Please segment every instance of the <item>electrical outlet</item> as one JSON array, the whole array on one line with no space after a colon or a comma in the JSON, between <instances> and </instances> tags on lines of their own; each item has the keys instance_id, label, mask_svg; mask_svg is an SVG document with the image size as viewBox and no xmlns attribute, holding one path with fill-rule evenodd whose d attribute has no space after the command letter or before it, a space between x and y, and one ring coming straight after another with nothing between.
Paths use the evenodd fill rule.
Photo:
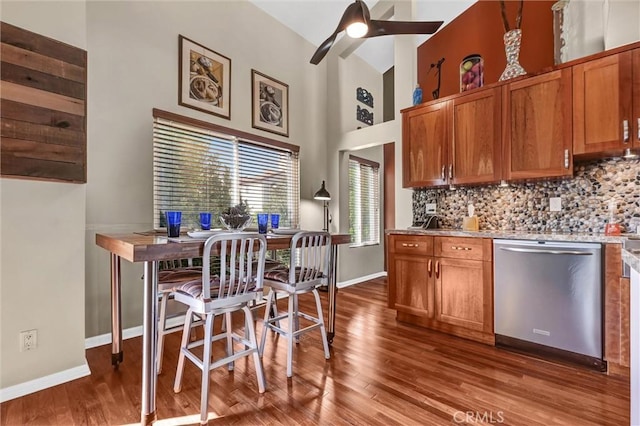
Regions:
<instances>
[{"instance_id":1,"label":"electrical outlet","mask_svg":"<svg viewBox=\"0 0 640 426\"><path fill-rule=\"evenodd\" d=\"M34 330L29 330L20 332L20 351L22 352L37 349L37 329L32 329Z\"/></svg>"},{"instance_id":2,"label":"electrical outlet","mask_svg":"<svg viewBox=\"0 0 640 426\"><path fill-rule=\"evenodd\" d=\"M549 199L549 210L552 211L561 211L561 198L559 197L553 197Z\"/></svg>"},{"instance_id":3,"label":"electrical outlet","mask_svg":"<svg viewBox=\"0 0 640 426\"><path fill-rule=\"evenodd\" d=\"M437 203L426 203L425 208L425 213L428 215L432 214L436 214Z\"/></svg>"}]
</instances>

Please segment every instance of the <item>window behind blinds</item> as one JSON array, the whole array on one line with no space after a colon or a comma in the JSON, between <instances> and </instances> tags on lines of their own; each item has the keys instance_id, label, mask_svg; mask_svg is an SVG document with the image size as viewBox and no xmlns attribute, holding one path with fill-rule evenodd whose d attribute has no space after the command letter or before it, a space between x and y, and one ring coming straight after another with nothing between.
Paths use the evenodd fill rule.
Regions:
<instances>
[{"instance_id":1,"label":"window behind blinds","mask_svg":"<svg viewBox=\"0 0 640 426\"><path fill-rule=\"evenodd\" d=\"M349 218L351 241L351 247L378 244L380 243L379 182L379 164L375 162L354 156L349 156Z\"/></svg>"},{"instance_id":2,"label":"window behind blinds","mask_svg":"<svg viewBox=\"0 0 640 426\"><path fill-rule=\"evenodd\" d=\"M182 227L197 227L199 222L199 212L213 212L212 227L220 226L218 216L225 209L241 202L248 204L255 223L255 215L260 212L280 213L280 227L299 227L299 167L297 151L252 141L226 133L220 133L203 127L155 116L153 136L154 204L154 228L166 227L164 212L170 210L182 211Z\"/></svg>"}]
</instances>

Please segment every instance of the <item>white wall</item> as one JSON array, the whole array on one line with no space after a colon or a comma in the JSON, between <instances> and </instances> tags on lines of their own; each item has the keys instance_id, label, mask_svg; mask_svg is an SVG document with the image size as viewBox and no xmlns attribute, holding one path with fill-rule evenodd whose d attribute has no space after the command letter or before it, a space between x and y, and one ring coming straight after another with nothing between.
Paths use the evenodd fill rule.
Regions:
<instances>
[{"instance_id":1,"label":"white wall","mask_svg":"<svg viewBox=\"0 0 640 426\"><path fill-rule=\"evenodd\" d=\"M383 207L384 203L383 184L383 149L381 145L350 151L343 151L340 156L340 199L345 201L340 204L340 213L341 223L346 224L347 232L349 225L349 154L376 162L380 165L379 181L380 217L380 244L360 247L351 247L344 245L339 247L338 271L340 272L340 282L347 282L351 280L357 280L363 277L379 274L383 271L384 259L384 228Z\"/></svg>"},{"instance_id":2,"label":"white wall","mask_svg":"<svg viewBox=\"0 0 640 426\"><path fill-rule=\"evenodd\" d=\"M92 2L87 3L87 19L89 60L89 172L87 190L87 337L110 331L109 278L109 255L93 243L96 232L130 231L152 229L152 108L157 108L295 144L300 146L301 193L302 203L301 227L320 230L322 223L322 205L311 199L325 175L327 151L326 114L326 66L308 63L316 48L247 1L201 2ZM227 120L178 105L178 37L179 33L231 59L231 119ZM289 85L290 136L286 138L251 128L251 69L255 69ZM139 325L142 319L142 265L132 265L125 261L123 265L123 327ZM202 17L216 17L208 24L202 26Z\"/></svg>"},{"instance_id":3,"label":"white wall","mask_svg":"<svg viewBox=\"0 0 640 426\"><path fill-rule=\"evenodd\" d=\"M343 132L343 127L335 127L341 120L336 115L339 109L331 104L332 95L339 93L346 84L333 76L340 76L336 58L329 54L328 76L329 110L329 127L331 148L329 152L329 172L330 176L337 178L339 171L338 167L340 151L351 150L380 145L391 142L395 142L396 156L396 227L400 228L410 226L412 221L411 206L412 190L402 188L402 162L401 147L402 135L400 110L412 106L412 93L416 83L416 53L415 36L406 35L401 37L394 37L394 47L395 75L394 88L395 120L377 124L371 127ZM415 13L415 0L391 0L394 5L394 20L412 20ZM349 229L338 223L336 227L341 231ZM380 79L382 85L382 75L378 74Z\"/></svg>"},{"instance_id":4,"label":"white wall","mask_svg":"<svg viewBox=\"0 0 640 426\"><path fill-rule=\"evenodd\" d=\"M357 56L353 55L345 59L339 59L339 74L337 80L339 83L339 112L340 122L337 126L342 134L361 128L369 127L368 125L356 119L358 106L374 113L374 125L382 122L383 90L383 85L382 74L378 72L372 67ZM374 104L373 108L368 106L361 102L357 101L356 92L359 87L366 89L370 92L374 100ZM330 80L335 80L331 76Z\"/></svg>"},{"instance_id":5,"label":"white wall","mask_svg":"<svg viewBox=\"0 0 640 426\"><path fill-rule=\"evenodd\" d=\"M563 37L565 44L561 51L562 63L605 50L611 49L640 40L640 1L636 0L573 0L568 2L564 9Z\"/></svg>"},{"instance_id":6,"label":"white wall","mask_svg":"<svg viewBox=\"0 0 640 426\"><path fill-rule=\"evenodd\" d=\"M0 385L4 399L9 389L59 373L66 378L87 373L84 355L84 338L110 332L109 253L95 246L95 232L135 232L152 228L152 108L157 108L300 145L301 177L301 227L318 230L322 221L322 205L311 198L324 178L331 192L338 194L337 152L396 140L398 163L400 159L400 124L386 123L342 134L344 119L330 116L329 69L327 58L317 66L308 63L316 48L250 3L239 1L193 2L85 1L2 2L2 20L88 50L88 183L84 185L0 179L0 259L2 263L0 295L1 318ZM231 58L231 121L178 105L178 38L179 33ZM250 73L253 68L290 85L290 135L287 139L251 128L250 97ZM343 59L343 78L348 86L350 106L338 108L352 119L355 115L355 88L361 85L375 94L377 120L381 117L382 77L352 58ZM142 324L142 267L122 261L124 328ZM40 330L38 350L28 353L18 353L18 331L33 328ZM415 78L398 84L406 94L401 102L396 94L397 107L409 106ZM414 72L415 58L408 64L395 66L399 80ZM411 206L411 191L395 190L400 204ZM415 48L410 42L396 59L415 56ZM351 269L344 268L345 277L363 275L352 262ZM331 201L337 218L339 199ZM203 26L202 17L217 17ZM362 76L362 81L349 76L350 72ZM402 211L398 211L398 224L403 224ZM349 252L341 249L341 260ZM339 230L338 222L331 229Z\"/></svg>"},{"instance_id":7,"label":"white wall","mask_svg":"<svg viewBox=\"0 0 640 426\"><path fill-rule=\"evenodd\" d=\"M344 102L340 106L332 100L339 97L345 86L348 90L359 77L353 74L343 75L342 59L337 55L341 48L348 49L346 38L341 39L334 52L330 51L325 59L327 63L328 121L329 134L328 175L330 181L339 181L341 152L361 149L395 142L395 202L396 228L405 228L412 223L412 190L402 188L402 135L400 110L411 106L413 89L416 83L416 49L415 36L394 37L395 80L394 85L395 120L360 129L345 132L345 127L340 125L345 119ZM347 249L339 249L339 267L338 281L344 281L360 275L361 269L383 271L383 263L368 262L365 256L362 263L351 262L352 251ZM340 191L337 199L332 198L331 211L334 220L332 231L348 232L348 217L341 213L344 191ZM394 20L412 20L415 13L415 0L392 0L394 7ZM382 86L382 75L378 73L380 84ZM380 4L381 8L387 6Z\"/></svg>"},{"instance_id":8,"label":"white wall","mask_svg":"<svg viewBox=\"0 0 640 426\"><path fill-rule=\"evenodd\" d=\"M35 389L20 385L31 380L62 372L55 380L61 382L89 373L85 358L84 341L85 334L84 323L84 243L86 185L2 178L0 182L0 376L1 401ZM2 21L72 45L86 50L85 2L81 1L71 2L45 1L41 2L3 1L1 7ZM38 329L38 348L31 351L19 353L19 331Z\"/></svg>"},{"instance_id":9,"label":"white wall","mask_svg":"<svg viewBox=\"0 0 640 426\"><path fill-rule=\"evenodd\" d=\"M640 40L640 0L605 0L604 11L604 46L605 50L611 49Z\"/></svg>"}]
</instances>

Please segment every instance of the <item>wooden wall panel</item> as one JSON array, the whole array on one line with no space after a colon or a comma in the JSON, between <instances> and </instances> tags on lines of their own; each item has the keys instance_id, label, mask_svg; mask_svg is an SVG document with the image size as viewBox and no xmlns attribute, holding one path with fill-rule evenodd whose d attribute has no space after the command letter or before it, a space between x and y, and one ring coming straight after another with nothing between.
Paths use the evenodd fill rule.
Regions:
<instances>
[{"instance_id":1,"label":"wooden wall panel","mask_svg":"<svg viewBox=\"0 0 640 426\"><path fill-rule=\"evenodd\" d=\"M0 21L0 176L63 181L86 183L86 116L87 56L86 51L5 23Z\"/></svg>"},{"instance_id":2,"label":"wooden wall panel","mask_svg":"<svg viewBox=\"0 0 640 426\"><path fill-rule=\"evenodd\" d=\"M497 82L506 65L503 37L504 31L499 2L494 0L480 0L418 47L417 53L418 61L418 81L424 93L423 101L432 100L432 92L437 86L437 73L430 66L443 58L440 93L440 98L459 93L459 66L464 57L471 54L480 54L484 60L484 85ZM520 63L529 74L537 73L545 68L554 66L553 49L553 18L551 7L556 1L525 0L522 17L522 39L520 55ZM511 28L513 29L519 1L506 1L507 14Z\"/></svg>"}]
</instances>

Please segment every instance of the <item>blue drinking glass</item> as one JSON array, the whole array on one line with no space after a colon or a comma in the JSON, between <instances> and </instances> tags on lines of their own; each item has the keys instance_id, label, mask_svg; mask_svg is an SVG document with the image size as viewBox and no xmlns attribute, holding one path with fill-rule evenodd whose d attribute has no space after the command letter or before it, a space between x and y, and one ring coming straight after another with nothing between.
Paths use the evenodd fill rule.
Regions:
<instances>
[{"instance_id":1,"label":"blue drinking glass","mask_svg":"<svg viewBox=\"0 0 640 426\"><path fill-rule=\"evenodd\" d=\"M168 211L164 214L166 215L167 229L167 233L168 237L179 237L180 233L181 217L181 212L177 211Z\"/></svg>"},{"instance_id":2,"label":"blue drinking glass","mask_svg":"<svg viewBox=\"0 0 640 426\"><path fill-rule=\"evenodd\" d=\"M257 215L258 225L258 230L260 234L266 234L267 232L268 223L269 219L269 214L265 213L261 213Z\"/></svg>"},{"instance_id":3,"label":"blue drinking glass","mask_svg":"<svg viewBox=\"0 0 640 426\"><path fill-rule=\"evenodd\" d=\"M211 224L211 220L212 216L211 213L207 212L201 212L199 215L200 221L200 225L202 230L210 230Z\"/></svg>"},{"instance_id":4,"label":"blue drinking glass","mask_svg":"<svg viewBox=\"0 0 640 426\"><path fill-rule=\"evenodd\" d=\"M278 229L280 216L279 214L273 214L273 212L270 216L271 224L271 228L274 229Z\"/></svg>"}]
</instances>

